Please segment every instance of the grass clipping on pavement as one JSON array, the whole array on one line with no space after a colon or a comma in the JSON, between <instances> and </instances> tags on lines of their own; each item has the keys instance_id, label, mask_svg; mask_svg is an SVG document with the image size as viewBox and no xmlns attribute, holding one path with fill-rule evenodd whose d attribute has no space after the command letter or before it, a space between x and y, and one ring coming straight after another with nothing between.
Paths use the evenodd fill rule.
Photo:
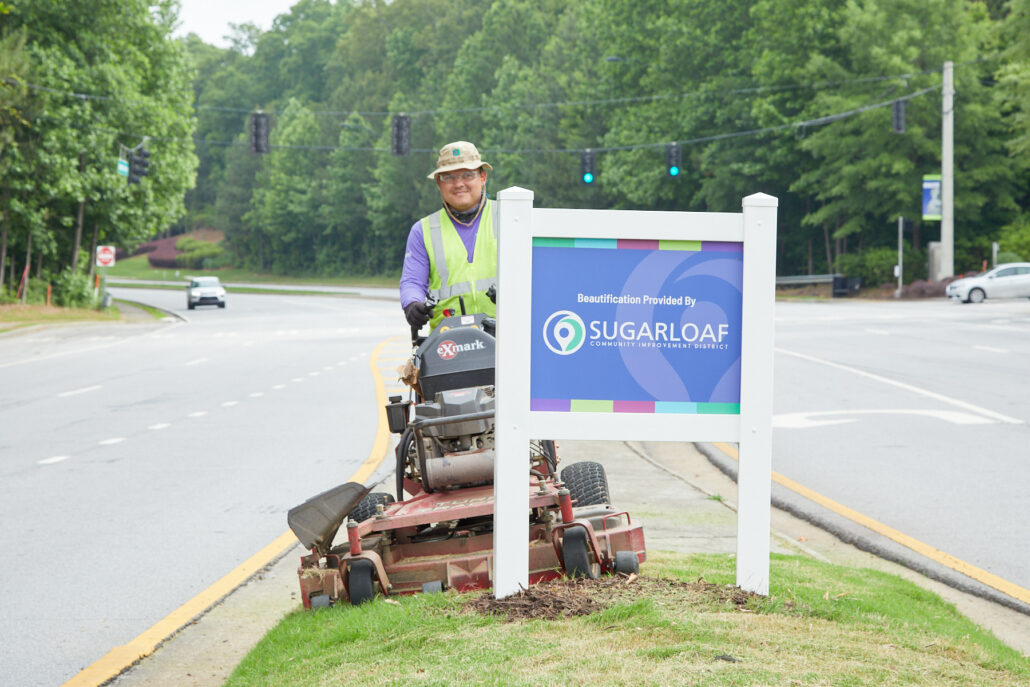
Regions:
<instances>
[{"instance_id":1,"label":"grass clipping on pavement","mask_svg":"<svg viewBox=\"0 0 1030 687\"><path fill-rule=\"evenodd\" d=\"M773 556L770 597L748 594L732 586L735 560L727 555L681 555L658 552L650 555L638 578L608 577L597 580L564 580L536 586L510 599L496 600L488 593L418 595L317 611L292 613L259 643L230 676L227 686L260 685L533 685L1003 685L1030 684L1030 661L969 621L934 594L896 576L871 570L841 567L792 556Z\"/></svg>"}]
</instances>

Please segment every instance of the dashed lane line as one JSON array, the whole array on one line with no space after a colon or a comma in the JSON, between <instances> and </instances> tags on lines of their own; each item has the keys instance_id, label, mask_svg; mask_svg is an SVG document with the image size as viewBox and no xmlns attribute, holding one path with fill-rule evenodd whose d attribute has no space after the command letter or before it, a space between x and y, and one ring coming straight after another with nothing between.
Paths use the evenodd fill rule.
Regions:
<instances>
[{"instance_id":1,"label":"dashed lane line","mask_svg":"<svg viewBox=\"0 0 1030 687\"><path fill-rule=\"evenodd\" d=\"M56 456L49 458L37 461L37 464L42 465L49 465L54 464L68 460L71 456L64 455L62 456Z\"/></svg>"},{"instance_id":2,"label":"dashed lane line","mask_svg":"<svg viewBox=\"0 0 1030 687\"><path fill-rule=\"evenodd\" d=\"M222 578L125 645L116 647L66 682L62 687L93 687L103 684L121 673L137 661L151 654L163 641L197 616L226 596L271 562L296 544L296 536L288 530ZM379 355L384 347L400 337L394 337L379 344L373 353L369 362L375 385L378 410L378 422L373 448L368 458L351 477L349 481L363 482L373 474L389 453L391 437L385 415L386 396L383 378L379 368Z\"/></svg>"},{"instance_id":3,"label":"dashed lane line","mask_svg":"<svg viewBox=\"0 0 1030 687\"><path fill-rule=\"evenodd\" d=\"M94 385L88 387L72 390L56 394L57 397L62 398L68 397L101 389L103 385Z\"/></svg>"},{"instance_id":4,"label":"dashed lane line","mask_svg":"<svg viewBox=\"0 0 1030 687\"><path fill-rule=\"evenodd\" d=\"M106 446L113 445L121 443L125 441L125 437L112 437L98 442L98 445Z\"/></svg>"}]
</instances>

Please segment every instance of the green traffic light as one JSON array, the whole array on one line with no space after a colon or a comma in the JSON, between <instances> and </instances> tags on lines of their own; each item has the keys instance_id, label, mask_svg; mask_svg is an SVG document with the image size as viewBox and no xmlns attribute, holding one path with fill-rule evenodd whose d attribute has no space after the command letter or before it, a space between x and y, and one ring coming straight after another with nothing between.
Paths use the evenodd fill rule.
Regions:
<instances>
[{"instance_id":1,"label":"green traffic light","mask_svg":"<svg viewBox=\"0 0 1030 687\"><path fill-rule=\"evenodd\" d=\"M592 183L594 179L594 175L588 172L583 174L583 181L588 184Z\"/></svg>"},{"instance_id":2,"label":"green traffic light","mask_svg":"<svg viewBox=\"0 0 1030 687\"><path fill-rule=\"evenodd\" d=\"M679 175L680 171L679 167L677 166L670 166L668 170L669 175L674 177Z\"/></svg>"}]
</instances>

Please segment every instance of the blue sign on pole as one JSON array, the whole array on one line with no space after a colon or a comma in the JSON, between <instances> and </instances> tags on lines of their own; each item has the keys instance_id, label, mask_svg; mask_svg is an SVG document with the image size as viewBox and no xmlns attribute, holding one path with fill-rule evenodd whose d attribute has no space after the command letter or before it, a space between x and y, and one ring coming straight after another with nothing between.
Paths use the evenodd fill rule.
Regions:
<instances>
[{"instance_id":1,"label":"blue sign on pole","mask_svg":"<svg viewBox=\"0 0 1030 687\"><path fill-rule=\"evenodd\" d=\"M530 410L558 412L740 414L740 386L743 244L737 242L558 238L533 238L532 333L530 376Z\"/></svg>"},{"instance_id":2,"label":"blue sign on pole","mask_svg":"<svg viewBox=\"0 0 1030 687\"><path fill-rule=\"evenodd\" d=\"M927 220L942 220L941 174L924 175L922 185L922 219Z\"/></svg>"}]
</instances>

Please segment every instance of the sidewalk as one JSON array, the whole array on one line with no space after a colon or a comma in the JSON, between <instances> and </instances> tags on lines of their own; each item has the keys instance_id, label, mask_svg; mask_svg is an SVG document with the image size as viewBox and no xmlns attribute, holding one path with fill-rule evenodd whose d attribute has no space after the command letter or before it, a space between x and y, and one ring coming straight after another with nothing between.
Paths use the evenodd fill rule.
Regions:
<instances>
[{"instance_id":1,"label":"sidewalk","mask_svg":"<svg viewBox=\"0 0 1030 687\"><path fill-rule=\"evenodd\" d=\"M736 553L736 484L711 464L691 443L581 442L559 442L560 467L583 459L604 463L614 503L644 525L647 549L692 553ZM299 545L166 642L156 652L108 684L124 687L176 685L182 687L219 687L246 653L286 614L300 607L296 571L301 552ZM771 545L773 552L802 555L837 564L881 570L902 576L940 595L975 622L995 633L1002 641L1026 654L1030 654L1030 617L940 584L908 569L859 550L816 527L785 512L773 508ZM392 475L377 490L392 491Z\"/></svg>"}]
</instances>

